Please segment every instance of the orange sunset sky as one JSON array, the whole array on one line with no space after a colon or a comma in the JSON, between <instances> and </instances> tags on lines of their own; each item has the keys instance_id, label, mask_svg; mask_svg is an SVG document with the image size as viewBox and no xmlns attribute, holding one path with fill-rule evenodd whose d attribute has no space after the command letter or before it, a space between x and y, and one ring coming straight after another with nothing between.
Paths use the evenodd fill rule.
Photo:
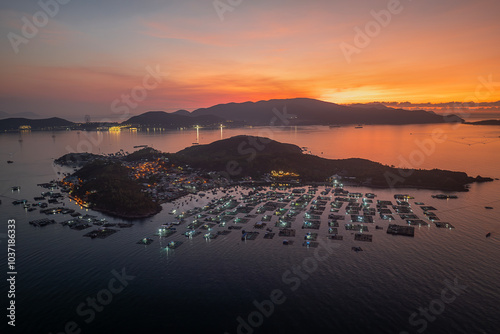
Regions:
<instances>
[{"instance_id":1,"label":"orange sunset sky","mask_svg":"<svg viewBox=\"0 0 500 334\"><path fill-rule=\"evenodd\" d=\"M254 101L276 98L309 97L342 104L377 101L423 103L441 103L473 100L486 104L500 100L500 26L498 18L500 2L495 0L465 1L461 0L347 1L244 0L215 2L211 0L149 1L71 1L41 0L50 5L46 11L35 1L3 1L0 6L1 61L0 76L0 111L8 113L32 112L45 116L57 116L80 120L86 115L110 115L113 101L143 85L146 77L151 88L132 110L132 114L153 110L174 111L178 109L192 110L220 103ZM364 44L356 43L356 35L367 28L373 29ZM162 73L156 83L148 74L147 68L157 68ZM382 17L382 24L376 23L374 13L391 13ZM347 45L358 50L347 57L343 51ZM31 23L37 31L27 29Z\"/></svg>"}]
</instances>

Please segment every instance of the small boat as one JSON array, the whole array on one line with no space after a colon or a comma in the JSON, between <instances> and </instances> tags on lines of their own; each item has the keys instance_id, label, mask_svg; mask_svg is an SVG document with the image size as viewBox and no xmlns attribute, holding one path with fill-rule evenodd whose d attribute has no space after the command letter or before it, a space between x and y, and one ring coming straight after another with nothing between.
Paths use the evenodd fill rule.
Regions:
<instances>
[{"instance_id":1,"label":"small boat","mask_svg":"<svg viewBox=\"0 0 500 334\"><path fill-rule=\"evenodd\" d=\"M489 232L486 234L486 238L490 237L491 236L491 232Z\"/></svg>"},{"instance_id":2,"label":"small boat","mask_svg":"<svg viewBox=\"0 0 500 334\"><path fill-rule=\"evenodd\" d=\"M285 239L284 241L283 239L283 245L289 245L289 241Z\"/></svg>"},{"instance_id":3,"label":"small boat","mask_svg":"<svg viewBox=\"0 0 500 334\"><path fill-rule=\"evenodd\" d=\"M359 251L363 251L361 247L353 246L352 249L352 251L359 252Z\"/></svg>"},{"instance_id":4,"label":"small boat","mask_svg":"<svg viewBox=\"0 0 500 334\"><path fill-rule=\"evenodd\" d=\"M12 160L8 160L7 162L8 164L12 164L14 162Z\"/></svg>"},{"instance_id":5,"label":"small boat","mask_svg":"<svg viewBox=\"0 0 500 334\"><path fill-rule=\"evenodd\" d=\"M490 210L494 208L490 206L485 206L485 209L490 209Z\"/></svg>"},{"instance_id":6,"label":"small boat","mask_svg":"<svg viewBox=\"0 0 500 334\"><path fill-rule=\"evenodd\" d=\"M12 191L18 191L22 188L19 186L13 186L11 187Z\"/></svg>"}]
</instances>

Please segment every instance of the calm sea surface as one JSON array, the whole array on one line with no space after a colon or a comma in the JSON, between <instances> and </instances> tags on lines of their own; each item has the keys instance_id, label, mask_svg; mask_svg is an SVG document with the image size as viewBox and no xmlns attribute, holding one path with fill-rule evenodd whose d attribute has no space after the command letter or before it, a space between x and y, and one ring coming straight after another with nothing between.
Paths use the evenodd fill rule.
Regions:
<instances>
[{"instance_id":1,"label":"calm sea surface","mask_svg":"<svg viewBox=\"0 0 500 334\"><path fill-rule=\"evenodd\" d=\"M466 172L470 175L500 177L500 127L426 125L422 126L366 126L362 129L317 127L165 131L107 133L75 132L0 134L0 250L2 308L7 314L7 220L16 219L16 328L8 327L4 314L0 333L103 333L457 333L498 333L500 326L500 181L472 185L469 192L457 193L459 199L441 200L430 198L434 191L407 189L396 191L413 195L410 201L416 214L426 219L414 201L436 206L439 219L454 225L455 229L439 229L434 226L416 228L414 238L386 235L387 222L376 216L375 223L368 226L374 242L360 242L340 224L339 233L345 237L343 241L326 241L328 204L318 233L329 249L317 248L324 261L315 260L315 248L302 247L302 240L307 230L301 230L302 213L292 225L297 231L294 245L282 246L282 237L266 240L260 235L256 240L242 242L240 230L208 242L200 235L190 240L182 235L186 225L179 226L179 232L165 240L153 236L159 225L174 219L168 212L175 207L184 210L205 204L222 194L191 201L183 199L163 206L164 210L155 217L134 221L134 225L103 240L81 237L90 230L76 231L57 224L36 229L27 222L47 216L10 204L15 199L32 199L45 190L35 185L60 177L66 170L53 166L53 159L69 152L115 153L120 150L132 152L135 145L149 145L164 152L175 152L195 143L204 144L239 134L260 135L305 147L313 154L328 158L364 158L395 166L447 169ZM123 272L130 276L126 286L120 293L108 294L109 282L119 286L112 271ZM394 190L347 187L352 192L375 192L378 199L394 200ZM256 305L270 298L278 289L283 303L259 312ZM178 249L166 251L164 246L171 240L184 241ZM151 236L155 241L149 246L136 245L137 240ZM92 299L99 297L98 311L90 311ZM260 215L243 227L250 231ZM88 211L111 222L121 221ZM59 223L70 216L51 216ZM361 246L363 251L357 253L351 250L351 246ZM21 192L11 192L11 186L21 186ZM65 206L79 208L65 199ZM375 224L381 225L385 230L375 230ZM243 189L232 193L238 198ZM455 286L455 293L446 286ZM404 224L398 216L395 222Z\"/></svg>"}]
</instances>

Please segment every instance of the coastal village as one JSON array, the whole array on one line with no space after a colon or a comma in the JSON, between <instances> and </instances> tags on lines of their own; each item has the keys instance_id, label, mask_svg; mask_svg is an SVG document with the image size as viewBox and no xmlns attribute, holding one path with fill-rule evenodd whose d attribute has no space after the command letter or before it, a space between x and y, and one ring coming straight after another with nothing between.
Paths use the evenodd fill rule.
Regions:
<instances>
[{"instance_id":1,"label":"coastal village","mask_svg":"<svg viewBox=\"0 0 500 334\"><path fill-rule=\"evenodd\" d=\"M341 176L336 175L324 184L301 184L297 174L284 171L274 171L266 175L263 180L244 179L231 181L214 172L204 173L192 169L187 166L176 166L165 158L128 160L113 155L110 160L120 160L129 172L129 176L141 184L145 193L158 203L169 203L168 220L152 227L151 234L138 241L138 244L149 245L158 239L167 241L166 249L175 249L181 246L186 238L201 238L212 240L222 237L236 237L243 242L261 239L279 239L279 243L287 246L295 244L313 248L318 247L320 239L341 242L349 238L355 241L352 251L363 251L362 243L376 242L379 232L399 236L414 237L418 228L454 229L451 223L441 221L437 214L437 208L415 200L410 194L394 194L392 198L380 198L374 193L363 193L349 190ZM74 189L85 181L70 173L66 173L64 179L38 185L46 190L32 200L17 200L12 203L29 212L45 214L47 218L30 220L30 224L37 228L58 223L70 229L81 231L85 230L84 237L104 239L123 229L134 227L134 220L117 223L113 219L101 218L92 213L91 206L85 199L73 196ZM446 200L458 197L452 195L438 194L431 197ZM13 187L12 192L19 191L18 187ZM75 170L80 169L73 164Z\"/></svg>"}]
</instances>

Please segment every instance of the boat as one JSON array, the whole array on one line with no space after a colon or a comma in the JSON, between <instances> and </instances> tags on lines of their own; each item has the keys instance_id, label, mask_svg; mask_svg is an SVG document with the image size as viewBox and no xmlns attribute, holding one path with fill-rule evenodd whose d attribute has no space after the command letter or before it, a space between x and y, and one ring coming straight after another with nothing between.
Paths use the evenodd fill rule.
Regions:
<instances>
[{"instance_id":1,"label":"boat","mask_svg":"<svg viewBox=\"0 0 500 334\"><path fill-rule=\"evenodd\" d=\"M283 239L283 245L289 245L289 241L285 239L284 241Z\"/></svg>"},{"instance_id":2,"label":"boat","mask_svg":"<svg viewBox=\"0 0 500 334\"><path fill-rule=\"evenodd\" d=\"M486 238L490 237L491 236L491 232L489 232L486 234Z\"/></svg>"},{"instance_id":3,"label":"boat","mask_svg":"<svg viewBox=\"0 0 500 334\"><path fill-rule=\"evenodd\" d=\"M485 209L490 209L490 210L494 208L490 206L485 206Z\"/></svg>"},{"instance_id":4,"label":"boat","mask_svg":"<svg viewBox=\"0 0 500 334\"><path fill-rule=\"evenodd\" d=\"M361 247L354 246L350 249L352 249L352 251L359 252L359 251L363 251Z\"/></svg>"},{"instance_id":5,"label":"boat","mask_svg":"<svg viewBox=\"0 0 500 334\"><path fill-rule=\"evenodd\" d=\"M8 164L12 164L14 162L12 160L8 160L7 162Z\"/></svg>"},{"instance_id":6,"label":"boat","mask_svg":"<svg viewBox=\"0 0 500 334\"><path fill-rule=\"evenodd\" d=\"M13 186L11 187L12 191L18 191L22 188L19 186Z\"/></svg>"},{"instance_id":7,"label":"boat","mask_svg":"<svg viewBox=\"0 0 500 334\"><path fill-rule=\"evenodd\" d=\"M145 148L149 146L147 145L138 145L134 146L134 148Z\"/></svg>"},{"instance_id":8,"label":"boat","mask_svg":"<svg viewBox=\"0 0 500 334\"><path fill-rule=\"evenodd\" d=\"M358 129L363 128L363 126L361 125L359 125L353 128Z\"/></svg>"},{"instance_id":9,"label":"boat","mask_svg":"<svg viewBox=\"0 0 500 334\"><path fill-rule=\"evenodd\" d=\"M342 126L338 125L331 125L328 127L333 128L338 128Z\"/></svg>"},{"instance_id":10,"label":"boat","mask_svg":"<svg viewBox=\"0 0 500 334\"><path fill-rule=\"evenodd\" d=\"M191 144L193 145L201 145L199 143L195 142L193 143Z\"/></svg>"},{"instance_id":11,"label":"boat","mask_svg":"<svg viewBox=\"0 0 500 334\"><path fill-rule=\"evenodd\" d=\"M455 195L437 194L439 195L431 195L432 198L441 199L456 199L459 197Z\"/></svg>"}]
</instances>

